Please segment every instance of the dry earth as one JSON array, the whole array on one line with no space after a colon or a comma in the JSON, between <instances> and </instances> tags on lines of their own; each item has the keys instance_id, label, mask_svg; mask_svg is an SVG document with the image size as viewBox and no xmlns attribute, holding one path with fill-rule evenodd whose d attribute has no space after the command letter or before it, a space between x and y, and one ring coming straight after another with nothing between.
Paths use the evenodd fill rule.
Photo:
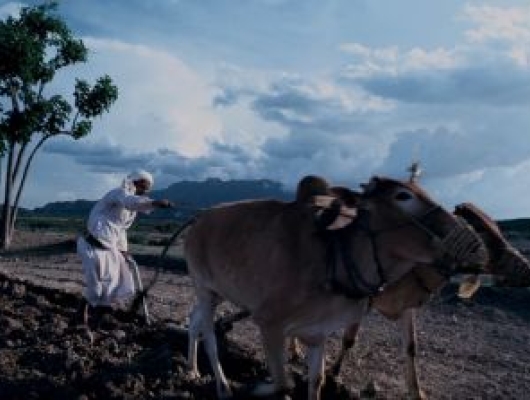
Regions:
<instances>
[{"instance_id":1,"label":"dry earth","mask_svg":"<svg viewBox=\"0 0 530 400\"><path fill-rule=\"evenodd\" d=\"M164 262L165 267L151 293L149 304L156 321L147 327L140 316L130 317L125 307L105 317L91 344L84 330L76 326L75 315L82 287L79 261L75 253L73 236L46 232L18 232L12 250L0 254L0 399L215 399L214 383L203 356L200 363L205 376L198 382L189 380L185 373L186 317L192 298L191 283L178 262ZM448 287L421 311L418 320L420 378L425 391L430 399L528 399L530 394L530 290L481 288L473 301L461 301L454 296L454 287ZM323 399L377 398L382 399L406 398L399 336L395 325L374 312L365 318L356 347L347 358L338 383L328 379ZM265 376L265 368L257 334L249 321L237 324L221 347L221 356L229 378L237 389L237 397L246 399L245 385ZM144 281L149 281L158 262L161 249L136 246L132 251L141 267ZM292 399L303 399L306 392L302 365L294 363L289 366L297 382ZM329 340L329 359L335 355L338 347L338 335ZM219 312L230 313L230 308L226 305Z\"/></svg>"}]
</instances>

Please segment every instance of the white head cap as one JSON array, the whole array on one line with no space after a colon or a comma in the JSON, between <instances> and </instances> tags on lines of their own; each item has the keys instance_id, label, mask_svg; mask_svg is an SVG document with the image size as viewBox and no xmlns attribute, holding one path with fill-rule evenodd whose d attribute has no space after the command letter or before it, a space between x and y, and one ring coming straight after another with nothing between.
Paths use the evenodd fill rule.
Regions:
<instances>
[{"instance_id":1,"label":"white head cap","mask_svg":"<svg viewBox=\"0 0 530 400\"><path fill-rule=\"evenodd\" d=\"M148 172L142 169L136 169L127 176L127 178L131 181L145 180L149 182L152 187L154 183L153 175Z\"/></svg>"},{"instance_id":2,"label":"white head cap","mask_svg":"<svg viewBox=\"0 0 530 400\"><path fill-rule=\"evenodd\" d=\"M145 180L149 182L151 187L153 186L154 182L153 175L148 172L142 169L137 169L132 172L123 180L122 187L130 191L134 192L135 188L134 185L134 181Z\"/></svg>"}]
</instances>

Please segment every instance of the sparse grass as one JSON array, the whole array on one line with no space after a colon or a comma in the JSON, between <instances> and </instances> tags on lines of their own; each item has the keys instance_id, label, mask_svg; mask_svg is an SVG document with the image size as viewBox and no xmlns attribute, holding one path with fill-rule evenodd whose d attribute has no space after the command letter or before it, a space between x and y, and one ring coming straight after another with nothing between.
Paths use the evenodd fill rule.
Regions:
<instances>
[{"instance_id":1,"label":"sparse grass","mask_svg":"<svg viewBox=\"0 0 530 400\"><path fill-rule=\"evenodd\" d=\"M129 240L134 243L157 246L165 245L167 241L164 237L168 237L176 231L181 224L172 220L154 220L138 218L129 231ZM74 217L42 216L25 216L18 218L16 228L20 230L33 231L38 231L42 230L60 233L73 233L84 232L86 218Z\"/></svg>"},{"instance_id":2,"label":"sparse grass","mask_svg":"<svg viewBox=\"0 0 530 400\"><path fill-rule=\"evenodd\" d=\"M43 217L25 216L17 218L16 227L17 229L22 230L36 231L43 230L64 233L73 233L82 231L84 227L84 219L76 217Z\"/></svg>"}]
</instances>

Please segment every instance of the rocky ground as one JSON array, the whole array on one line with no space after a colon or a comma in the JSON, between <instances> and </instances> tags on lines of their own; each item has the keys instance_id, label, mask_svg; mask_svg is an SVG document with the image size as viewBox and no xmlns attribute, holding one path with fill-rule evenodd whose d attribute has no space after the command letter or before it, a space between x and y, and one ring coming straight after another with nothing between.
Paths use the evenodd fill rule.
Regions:
<instances>
[{"instance_id":1,"label":"rocky ground","mask_svg":"<svg viewBox=\"0 0 530 400\"><path fill-rule=\"evenodd\" d=\"M147 327L141 315L130 317L125 306L106 316L90 341L85 330L76 324L75 314L81 295L82 281L72 235L37 232L19 232L11 250L0 254L0 399L215 399L215 388L207 363L202 357L200 366L204 374L200 381L189 380L185 368L186 339L185 331L186 317L192 298L191 284L180 263L166 258L164 269L152 291L148 304L155 321ZM432 399L526 399L530 390L530 291L526 289L481 288L472 301L461 301L454 296L454 287L448 287L422 310L418 318L419 358L420 379L425 392ZM406 397L399 337L395 324L372 312L364 321L356 347L347 358L338 381L327 380L323 399L353 399L360 398L397 399ZM267 376L256 330L247 320L236 325L220 347L223 364L239 398L246 398L245 385ZM162 248L135 246L132 250L141 268L144 281L150 281ZM289 367L296 381L292 399L303 399L306 392L303 364L292 363ZM333 359L338 347L338 335L329 340L329 358ZM226 305L219 312L228 313L233 311Z\"/></svg>"}]
</instances>

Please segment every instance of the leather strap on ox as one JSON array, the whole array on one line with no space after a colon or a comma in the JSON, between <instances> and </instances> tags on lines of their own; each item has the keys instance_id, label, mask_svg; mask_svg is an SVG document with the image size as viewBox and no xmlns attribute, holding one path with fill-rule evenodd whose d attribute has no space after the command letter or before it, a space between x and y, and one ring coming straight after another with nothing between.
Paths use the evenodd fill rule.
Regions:
<instances>
[{"instance_id":1,"label":"leather strap on ox","mask_svg":"<svg viewBox=\"0 0 530 400\"><path fill-rule=\"evenodd\" d=\"M436 262L435 266L442 275L447 276L454 274L457 265L470 264L484 266L488 261L488 252L479 235L462 219L457 217L455 227L449 233L442 237L431 227L428 220L434 214L443 210L439 205L435 205L421 216L417 217L409 213L402 212L405 218L404 223L381 230L373 230L370 226L370 211L363 208L358 208L358 217L351 226L331 232L328 250L328 266L327 281L333 291L351 298L358 298L374 295L383 289L386 279L383 267L378 254L377 236L384 232L398 229L412 224L418 227L433 239L441 254L441 262ZM379 278L377 282L372 283L367 281L355 261L348 243L347 237L357 232L364 231L370 239L373 259L376 265ZM348 286L339 282L336 277L338 260L342 264L348 278Z\"/></svg>"},{"instance_id":2,"label":"leather strap on ox","mask_svg":"<svg viewBox=\"0 0 530 400\"><path fill-rule=\"evenodd\" d=\"M350 298L357 299L373 295L378 293L386 282L384 270L380 261L375 236L369 226L369 211L365 210L358 210L358 217L353 223L345 228L333 231L328 231L328 251L327 274L327 282L331 290L335 292ZM373 258L377 267L378 280L374 283L369 282L364 276L362 271L356 263L352 253L351 244L349 237L362 231L366 232L370 239ZM346 274L348 281L347 285L340 282L337 278L337 269L340 264L342 266Z\"/></svg>"}]
</instances>

